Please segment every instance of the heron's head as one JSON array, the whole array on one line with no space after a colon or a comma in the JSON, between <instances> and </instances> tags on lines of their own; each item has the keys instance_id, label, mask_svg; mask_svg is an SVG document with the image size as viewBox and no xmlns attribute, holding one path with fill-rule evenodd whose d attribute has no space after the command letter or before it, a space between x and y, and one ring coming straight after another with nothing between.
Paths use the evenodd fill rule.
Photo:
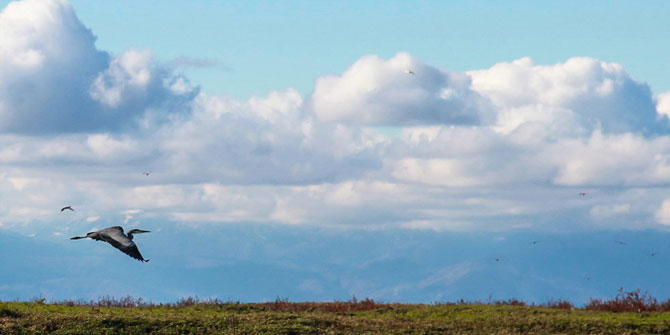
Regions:
<instances>
[{"instance_id":1,"label":"heron's head","mask_svg":"<svg viewBox=\"0 0 670 335\"><path fill-rule=\"evenodd\" d=\"M138 229L131 229L127 234L128 238L132 240L133 239L133 235L136 234L143 233L147 233L151 231L142 230Z\"/></svg>"}]
</instances>

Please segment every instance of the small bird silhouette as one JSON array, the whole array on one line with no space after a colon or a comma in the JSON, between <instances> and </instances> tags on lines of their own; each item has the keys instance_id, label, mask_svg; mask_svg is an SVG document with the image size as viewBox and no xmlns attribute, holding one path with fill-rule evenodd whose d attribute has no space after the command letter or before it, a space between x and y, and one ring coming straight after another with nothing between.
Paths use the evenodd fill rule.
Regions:
<instances>
[{"instance_id":1,"label":"small bird silhouette","mask_svg":"<svg viewBox=\"0 0 670 335\"><path fill-rule=\"evenodd\" d=\"M626 245L627 243L623 241L618 240L614 242L617 244L620 245Z\"/></svg>"},{"instance_id":2,"label":"small bird silhouette","mask_svg":"<svg viewBox=\"0 0 670 335\"><path fill-rule=\"evenodd\" d=\"M580 196L585 196L588 194L584 192L580 192L579 195Z\"/></svg>"},{"instance_id":3,"label":"small bird silhouette","mask_svg":"<svg viewBox=\"0 0 670 335\"><path fill-rule=\"evenodd\" d=\"M148 176L150 175L152 171L147 171L149 172L142 172L143 175Z\"/></svg>"},{"instance_id":4,"label":"small bird silhouette","mask_svg":"<svg viewBox=\"0 0 670 335\"><path fill-rule=\"evenodd\" d=\"M60 211L62 212L67 209L71 211L76 211L70 206L67 206L63 207Z\"/></svg>"},{"instance_id":5,"label":"small bird silhouette","mask_svg":"<svg viewBox=\"0 0 670 335\"><path fill-rule=\"evenodd\" d=\"M533 244L534 245L540 242L541 241L532 241L528 244Z\"/></svg>"},{"instance_id":6,"label":"small bird silhouette","mask_svg":"<svg viewBox=\"0 0 670 335\"><path fill-rule=\"evenodd\" d=\"M416 75L415 74L412 70L407 69L406 71L405 69L405 73L412 75Z\"/></svg>"},{"instance_id":7,"label":"small bird silhouette","mask_svg":"<svg viewBox=\"0 0 670 335\"><path fill-rule=\"evenodd\" d=\"M650 256L654 256L658 254L657 252L654 252L650 253Z\"/></svg>"},{"instance_id":8,"label":"small bird silhouette","mask_svg":"<svg viewBox=\"0 0 670 335\"><path fill-rule=\"evenodd\" d=\"M502 259L500 258L497 258L495 259L497 263L498 262Z\"/></svg>"}]
</instances>

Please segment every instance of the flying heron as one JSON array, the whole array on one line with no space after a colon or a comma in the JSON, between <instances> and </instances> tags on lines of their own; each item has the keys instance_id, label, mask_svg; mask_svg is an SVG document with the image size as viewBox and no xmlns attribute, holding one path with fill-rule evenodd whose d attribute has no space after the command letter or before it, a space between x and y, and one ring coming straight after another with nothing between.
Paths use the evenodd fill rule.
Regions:
<instances>
[{"instance_id":1,"label":"flying heron","mask_svg":"<svg viewBox=\"0 0 670 335\"><path fill-rule=\"evenodd\" d=\"M148 262L150 259L144 259L140 253L136 245L133 241L133 234L146 233L151 232L146 230L134 229L130 230L126 236L122 227L118 226L113 226L100 230L87 233L86 236L75 236L70 239L74 240L86 238L90 238L97 241L103 241L108 243L133 258L143 262Z\"/></svg>"},{"instance_id":2,"label":"flying heron","mask_svg":"<svg viewBox=\"0 0 670 335\"><path fill-rule=\"evenodd\" d=\"M60 211L62 212L67 209L71 211L76 211L70 206L67 206L63 207Z\"/></svg>"}]
</instances>

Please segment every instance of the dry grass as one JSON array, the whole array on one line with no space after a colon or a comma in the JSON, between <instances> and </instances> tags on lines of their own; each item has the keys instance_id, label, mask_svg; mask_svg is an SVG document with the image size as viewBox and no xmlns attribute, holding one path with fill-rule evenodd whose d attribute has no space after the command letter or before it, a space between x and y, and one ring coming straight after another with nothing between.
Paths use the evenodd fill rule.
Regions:
<instances>
[{"instance_id":1,"label":"dry grass","mask_svg":"<svg viewBox=\"0 0 670 335\"><path fill-rule=\"evenodd\" d=\"M130 307L130 301L121 302L118 307L102 307L87 305L50 304L33 302L0 302L0 334L271 334L498 334L670 334L670 313L615 313L576 309L572 310L520 305L513 301L505 301L500 304L450 304L430 305L380 304L368 299L343 302L321 303L291 303L282 298L272 302L256 304L224 303L204 303L194 298L182 301L186 306L145 304L141 307Z\"/></svg>"},{"instance_id":2,"label":"dry grass","mask_svg":"<svg viewBox=\"0 0 670 335\"><path fill-rule=\"evenodd\" d=\"M322 302L289 302L288 298L278 298L272 302L250 304L264 311L285 312L312 312L316 311L328 313L345 313L369 311L371 310L397 308L410 305L404 304L398 304L380 303L368 298L361 300L354 297L348 301Z\"/></svg>"},{"instance_id":3,"label":"dry grass","mask_svg":"<svg viewBox=\"0 0 670 335\"><path fill-rule=\"evenodd\" d=\"M423 305L419 304L387 303L376 301L370 298L360 300L354 296L349 301L319 302L292 302L287 298L277 297L274 301L258 303L248 303L244 305L263 311L284 312L311 312L316 311L330 313L339 313L360 312L381 309L390 309ZM54 305L104 307L125 308L155 308L159 307L176 308L203 305L216 306L236 304L240 306L240 302L224 301L217 299L201 299L197 297L190 297L182 298L174 303L154 303L146 301L141 298L134 298L130 296L118 298L104 295L97 300L66 300L52 301L47 304ZM476 301L467 301L462 299L455 302L438 302L431 304L436 306L469 305L521 306L541 307L559 309L570 309L574 308L573 304L565 300L553 300L540 304L529 304L518 299L496 300L490 299L486 302ZM47 299L34 297L31 301L38 304L45 304Z\"/></svg>"},{"instance_id":4,"label":"dry grass","mask_svg":"<svg viewBox=\"0 0 670 335\"><path fill-rule=\"evenodd\" d=\"M620 290L618 295L609 301L593 300L583 308L575 308L569 301L555 300L536 305L513 299L472 303L464 301L426 305L412 304L383 303L369 299L328 302L291 302L285 298L278 298L273 301L261 303L224 302L216 299L185 298L171 304L157 304L130 297L103 297L95 301L58 301L47 303L42 297L31 302L0 302L0 334L241 334L670 334L670 313L666 313L669 302L660 303L654 298L636 291L626 292Z\"/></svg>"},{"instance_id":5,"label":"dry grass","mask_svg":"<svg viewBox=\"0 0 670 335\"><path fill-rule=\"evenodd\" d=\"M619 292L615 298L610 300L592 299L586 305L583 309L590 310L616 312L670 312L670 299L662 302L659 302L656 298L651 296L647 292L641 293L640 289L626 292L623 288L619 288Z\"/></svg>"},{"instance_id":6,"label":"dry grass","mask_svg":"<svg viewBox=\"0 0 670 335\"><path fill-rule=\"evenodd\" d=\"M543 307L557 309L571 310L574 309L574 305L569 301L560 299L556 300L550 300L547 302L538 306Z\"/></svg>"},{"instance_id":7,"label":"dry grass","mask_svg":"<svg viewBox=\"0 0 670 335\"><path fill-rule=\"evenodd\" d=\"M287 298L279 297L269 302L241 304L233 301L224 301L217 299L201 299L197 297L189 297L183 298L174 303L154 303L129 296L118 298L105 295L97 300L65 300L46 302L45 298L32 298L32 302L38 304L49 304L53 305L126 308L177 308L195 306L218 306L243 305L255 310L263 311L299 313L304 312L344 313L361 312L383 309L393 309L424 305L379 302L369 298L359 300L355 296L347 301L321 302L292 302ZM661 302L647 293L639 290L627 291L620 287L616 296L612 299L592 299L580 309L586 310L612 312L670 312L670 299ZM442 302L432 303L435 306L474 305L510 306L520 306L539 307L553 309L571 310L577 308L569 301L560 299L538 304L530 304L517 299L478 301L467 301L462 299L454 302ZM11 311L0 310L0 316L11 314Z\"/></svg>"}]
</instances>

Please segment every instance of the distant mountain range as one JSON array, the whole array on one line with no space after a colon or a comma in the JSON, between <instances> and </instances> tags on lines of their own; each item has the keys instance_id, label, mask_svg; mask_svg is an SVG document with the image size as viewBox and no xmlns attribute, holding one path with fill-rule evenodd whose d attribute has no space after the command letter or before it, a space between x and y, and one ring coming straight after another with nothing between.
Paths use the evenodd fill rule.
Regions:
<instances>
[{"instance_id":1,"label":"distant mountain range","mask_svg":"<svg viewBox=\"0 0 670 335\"><path fill-rule=\"evenodd\" d=\"M0 229L0 300L28 300L35 297L54 299L94 299L108 295L119 297L129 295L159 302L175 301L186 296L248 302L270 301L280 297L295 301L322 301L347 300L354 296L388 302L432 303L459 300L482 301L514 298L530 302L545 302L550 299L567 299L580 306L590 298L613 297L621 287L646 291L660 299L669 298L670 233L655 231L600 231L563 234L534 232L478 233L401 230L371 231L240 224L193 228L170 224L160 226L148 223L143 226L152 230L151 234L139 236L135 239L142 253L152 261L143 265L106 244L89 240L73 242L66 236L28 237Z\"/></svg>"}]
</instances>

